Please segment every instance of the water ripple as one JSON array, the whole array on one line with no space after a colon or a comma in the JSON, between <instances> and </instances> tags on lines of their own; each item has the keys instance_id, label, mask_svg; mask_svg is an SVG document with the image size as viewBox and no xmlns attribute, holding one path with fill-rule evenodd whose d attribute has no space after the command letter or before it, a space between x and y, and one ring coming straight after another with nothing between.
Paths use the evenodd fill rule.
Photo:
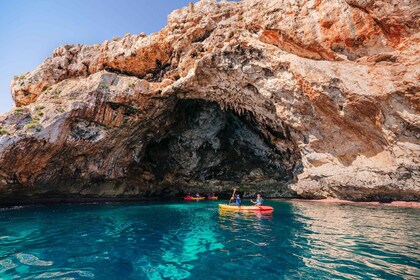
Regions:
<instances>
[{"instance_id":1,"label":"water ripple","mask_svg":"<svg viewBox=\"0 0 420 280\"><path fill-rule=\"evenodd\" d=\"M86 278L109 279L298 279L420 279L420 256L419 210L378 207L367 207L299 202L274 202L269 203L276 208L273 214L241 213L218 210L217 203L209 202L162 204L149 204L145 203L64 205L0 209L0 279L82 279Z\"/></svg>"},{"instance_id":2,"label":"water ripple","mask_svg":"<svg viewBox=\"0 0 420 280\"><path fill-rule=\"evenodd\" d=\"M16 253L16 258L23 264L33 266L49 266L53 265L53 262L51 261L47 261L41 260L36 256L29 254L18 253L17 255Z\"/></svg>"}]
</instances>

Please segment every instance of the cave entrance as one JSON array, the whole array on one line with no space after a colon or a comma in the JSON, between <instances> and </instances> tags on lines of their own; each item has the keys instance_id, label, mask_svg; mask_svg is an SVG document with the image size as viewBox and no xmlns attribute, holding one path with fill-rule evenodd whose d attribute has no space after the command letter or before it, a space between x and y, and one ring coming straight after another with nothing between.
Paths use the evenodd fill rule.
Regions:
<instances>
[{"instance_id":1,"label":"cave entrance","mask_svg":"<svg viewBox=\"0 0 420 280\"><path fill-rule=\"evenodd\" d=\"M280 131L259 123L249 111L239 115L231 110L222 110L217 103L200 100L178 100L174 110L168 116L171 120L166 128L167 133L159 139L153 139L147 145L142 163L142 170L152 174L157 183L178 184L185 186L208 186L210 181L221 184L225 183L251 186L259 185L261 190L267 184L275 185L284 184L288 185L296 179L296 171L300 165L300 155L287 127Z\"/></svg>"}]
</instances>

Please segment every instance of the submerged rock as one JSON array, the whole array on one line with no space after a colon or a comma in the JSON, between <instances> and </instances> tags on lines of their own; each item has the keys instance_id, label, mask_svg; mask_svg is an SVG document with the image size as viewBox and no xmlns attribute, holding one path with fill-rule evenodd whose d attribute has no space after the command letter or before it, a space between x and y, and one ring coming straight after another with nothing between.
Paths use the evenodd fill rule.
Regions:
<instances>
[{"instance_id":1,"label":"submerged rock","mask_svg":"<svg viewBox=\"0 0 420 280\"><path fill-rule=\"evenodd\" d=\"M202 1L173 12L168 18L168 25L159 32L149 35L128 35L94 46L68 45L60 47L34 71L14 78L11 87L16 108L0 117L0 197L4 202L26 198L77 197L142 197L175 196L187 192L226 192L236 185L247 195L261 190L266 196L315 198L332 197L355 200L420 200L420 172L419 25L418 14L420 7L417 1L335 1L286 1L248 0L237 2Z\"/></svg>"}]
</instances>

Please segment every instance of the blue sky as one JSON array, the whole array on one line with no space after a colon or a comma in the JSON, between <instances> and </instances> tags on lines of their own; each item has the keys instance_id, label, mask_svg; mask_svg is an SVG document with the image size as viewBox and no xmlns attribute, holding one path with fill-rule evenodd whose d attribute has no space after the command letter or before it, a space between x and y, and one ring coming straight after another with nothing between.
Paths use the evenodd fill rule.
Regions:
<instances>
[{"instance_id":1,"label":"blue sky","mask_svg":"<svg viewBox=\"0 0 420 280\"><path fill-rule=\"evenodd\" d=\"M137 34L143 32L148 34L158 31L167 24L167 15L175 9L187 6L191 0L66 0L0 0L0 114L9 111L13 103L9 87L12 77L32 70L50 56L55 48L64 44L92 44L101 43L105 40L114 37L122 37L125 33Z\"/></svg>"}]
</instances>

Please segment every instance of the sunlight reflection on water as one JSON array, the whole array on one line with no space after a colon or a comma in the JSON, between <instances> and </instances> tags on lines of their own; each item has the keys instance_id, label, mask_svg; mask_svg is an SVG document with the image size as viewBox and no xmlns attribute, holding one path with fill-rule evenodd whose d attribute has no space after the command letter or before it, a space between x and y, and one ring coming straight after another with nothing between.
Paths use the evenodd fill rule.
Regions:
<instances>
[{"instance_id":1,"label":"sunlight reflection on water","mask_svg":"<svg viewBox=\"0 0 420 280\"><path fill-rule=\"evenodd\" d=\"M300 233L300 238L309 240L308 257L303 258L306 265L318 269L334 269L338 275L356 280L357 276L346 273L337 273L342 269L347 271L350 266L352 274L358 271L357 267L366 267L378 270L386 270L387 274L395 276L405 274L410 277L420 276L419 262L409 261L407 257L418 260L420 253L418 230L413 232L413 225L418 224L418 219L410 215L406 215L404 209L398 209L374 207L363 207L348 205L341 205L337 208L317 203L295 202L294 211L298 212L297 220L305 225L305 230ZM369 208L373 211L367 215ZM364 274L362 269L359 276Z\"/></svg>"}]
</instances>

